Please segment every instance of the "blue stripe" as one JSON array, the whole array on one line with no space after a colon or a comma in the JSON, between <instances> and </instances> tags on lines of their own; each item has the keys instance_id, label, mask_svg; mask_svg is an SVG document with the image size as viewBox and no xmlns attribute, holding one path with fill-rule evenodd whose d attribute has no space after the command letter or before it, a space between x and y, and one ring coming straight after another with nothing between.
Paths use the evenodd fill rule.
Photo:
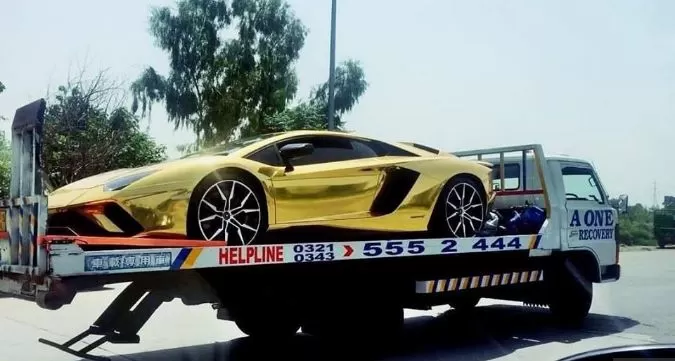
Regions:
<instances>
[{"instance_id":1,"label":"blue stripe","mask_svg":"<svg viewBox=\"0 0 675 361\"><path fill-rule=\"evenodd\" d=\"M190 248L183 248L179 253L174 261L171 265L170 269L180 269L181 265L182 265L189 254L191 250Z\"/></svg>"}]
</instances>

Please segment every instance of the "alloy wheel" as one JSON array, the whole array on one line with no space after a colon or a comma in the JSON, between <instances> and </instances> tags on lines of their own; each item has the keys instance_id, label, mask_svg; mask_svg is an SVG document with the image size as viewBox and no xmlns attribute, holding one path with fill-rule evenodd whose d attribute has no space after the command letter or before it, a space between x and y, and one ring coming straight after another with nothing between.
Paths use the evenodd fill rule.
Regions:
<instances>
[{"instance_id":1,"label":"alloy wheel","mask_svg":"<svg viewBox=\"0 0 675 361\"><path fill-rule=\"evenodd\" d=\"M469 237L474 235L479 231L483 224L485 212L481 196L477 189L472 185L464 182L460 182L452 187L448 193L446 198L445 207L446 222L453 235L457 237Z\"/></svg>"},{"instance_id":2,"label":"alloy wheel","mask_svg":"<svg viewBox=\"0 0 675 361\"><path fill-rule=\"evenodd\" d=\"M209 187L200 200L197 215L199 224L199 228L204 239L211 241L219 241L223 240L230 245L248 245L254 240L259 231L261 218L261 206L255 194L250 187L237 180L221 180Z\"/></svg>"}]
</instances>

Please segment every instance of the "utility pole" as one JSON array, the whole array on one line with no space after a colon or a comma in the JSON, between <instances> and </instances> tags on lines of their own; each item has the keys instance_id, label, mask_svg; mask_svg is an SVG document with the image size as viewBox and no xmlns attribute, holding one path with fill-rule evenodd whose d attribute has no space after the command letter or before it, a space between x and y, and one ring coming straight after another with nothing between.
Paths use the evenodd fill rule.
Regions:
<instances>
[{"instance_id":1,"label":"utility pole","mask_svg":"<svg viewBox=\"0 0 675 361\"><path fill-rule=\"evenodd\" d=\"M654 209L658 209L659 208L657 202L657 194L656 181L654 181L653 186L653 205Z\"/></svg>"},{"instance_id":2,"label":"utility pole","mask_svg":"<svg viewBox=\"0 0 675 361\"><path fill-rule=\"evenodd\" d=\"M329 77L328 120L328 130L335 130L334 117L334 112L335 106L334 102L335 74L335 55L336 21L336 0L332 0L331 19L331 28L330 51L330 64Z\"/></svg>"}]
</instances>

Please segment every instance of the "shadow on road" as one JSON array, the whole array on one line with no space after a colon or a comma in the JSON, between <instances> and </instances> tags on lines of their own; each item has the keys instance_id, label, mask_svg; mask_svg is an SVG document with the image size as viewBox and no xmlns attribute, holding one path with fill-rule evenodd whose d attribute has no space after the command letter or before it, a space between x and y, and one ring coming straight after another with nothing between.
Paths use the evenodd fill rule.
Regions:
<instances>
[{"instance_id":1,"label":"shadow on road","mask_svg":"<svg viewBox=\"0 0 675 361\"><path fill-rule=\"evenodd\" d=\"M341 345L323 345L310 336L300 334L282 344L262 344L246 337L225 342L162 350L112 357L116 361L206 360L217 360L238 361L283 359L302 360L434 360L442 359L488 360L507 355L519 349L554 342L571 344L581 340L618 333L639 323L634 320L622 317L593 314L589 315L582 328L567 329L556 326L547 309L533 309L517 306L493 305L477 308L472 315L461 315L451 310L436 317L426 316L406 319L405 329L401 340L391 340L386 347L368 350L358 349L349 344Z\"/></svg>"}]
</instances>

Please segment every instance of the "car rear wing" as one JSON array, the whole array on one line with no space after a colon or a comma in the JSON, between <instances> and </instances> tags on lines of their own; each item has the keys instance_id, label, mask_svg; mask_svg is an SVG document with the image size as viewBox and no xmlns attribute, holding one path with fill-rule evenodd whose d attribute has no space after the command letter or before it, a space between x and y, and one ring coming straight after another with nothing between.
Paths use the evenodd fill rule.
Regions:
<instances>
[{"instance_id":1,"label":"car rear wing","mask_svg":"<svg viewBox=\"0 0 675 361\"><path fill-rule=\"evenodd\" d=\"M522 187L523 188L516 192L525 194L535 192L543 192L545 208L550 210L550 200L547 185L550 184L551 178L544 153L543 148L540 144L528 144L526 145L520 145L480 149L452 152L452 154L458 157L465 158L473 157L478 161L484 162L487 159L499 158L500 191L505 189L505 159L510 157L508 154L518 153L522 160L520 168L521 172L520 176ZM536 172L541 185L541 189L533 189L529 188L527 183L528 175L531 170L527 168L527 159L533 157Z\"/></svg>"}]
</instances>

